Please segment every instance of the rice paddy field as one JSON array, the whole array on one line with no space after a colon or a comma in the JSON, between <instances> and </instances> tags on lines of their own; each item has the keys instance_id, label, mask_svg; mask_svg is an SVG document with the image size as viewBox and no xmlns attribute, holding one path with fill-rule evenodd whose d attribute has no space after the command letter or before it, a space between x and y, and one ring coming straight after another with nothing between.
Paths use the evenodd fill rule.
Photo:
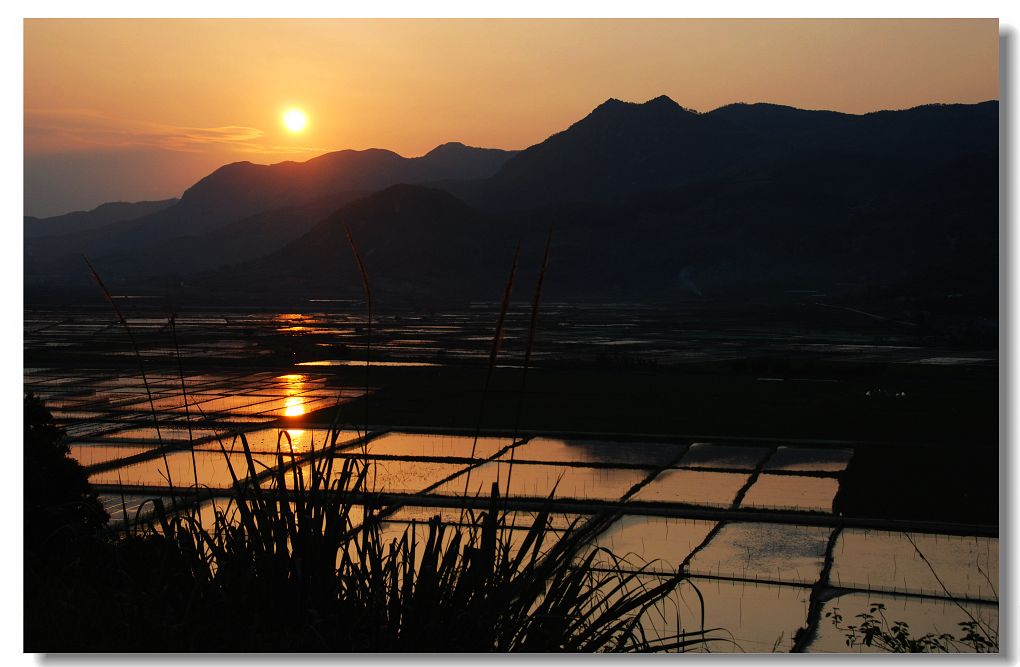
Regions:
<instances>
[{"instance_id":1,"label":"rice paddy field","mask_svg":"<svg viewBox=\"0 0 1020 667\"><path fill-rule=\"evenodd\" d=\"M538 339L533 379L520 386L523 315L514 315L490 396L480 396L496 308L491 303L451 313L383 315L369 330L359 310L341 303L315 305L308 313L215 311L175 319L173 331L158 309L142 300L124 304L142 356L144 377L123 329L106 310L26 311L24 389L40 396L65 430L72 454L86 469L114 523L145 515L152 499L224 509L231 485L230 467L245 469L238 434L245 433L257 468L267 476L282 463L290 480L323 453L331 423L339 427L335 457L367 460L371 495L384 506L385 529L396 534L436 515L457 524L462 505L481 505L495 483L506 498L514 530L526 531L535 512L552 498L554 530L610 508L619 515L595 540L651 581L681 571L689 574L664 607L644 620L657 633L716 628L711 651L790 651L799 628L809 627L806 651L846 652L845 636L825 615L837 609L848 619L880 602L891 620L909 621L912 633L953 632L968 618L998 628L999 557L996 429L960 423L972 404L983 404L998 362L994 351L946 349L880 330L866 335L830 328L811 333L779 323L759 331L723 326L719 317L688 318L682 328L666 310L638 309L619 317L620 306L550 306ZM897 460L920 471L931 459L960 478L955 500L931 500L922 472L889 489ZM932 417L918 429L918 415Z\"/></svg>"}]
</instances>

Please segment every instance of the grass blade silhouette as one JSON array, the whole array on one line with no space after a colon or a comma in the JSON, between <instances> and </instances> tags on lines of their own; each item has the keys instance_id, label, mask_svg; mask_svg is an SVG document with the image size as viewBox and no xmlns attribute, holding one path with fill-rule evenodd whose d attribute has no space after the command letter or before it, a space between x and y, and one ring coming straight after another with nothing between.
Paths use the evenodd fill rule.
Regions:
<instances>
[{"instance_id":1,"label":"grass blade silhouette","mask_svg":"<svg viewBox=\"0 0 1020 667\"><path fill-rule=\"evenodd\" d=\"M172 505L176 508L176 496L166 453L162 438L153 398L145 371L142 357L133 333L129 325L100 276L87 257L83 255L84 260L93 278L101 290L106 300L112 308L119 322L127 334L139 368L150 409L157 438L165 466Z\"/></svg>"}]
</instances>

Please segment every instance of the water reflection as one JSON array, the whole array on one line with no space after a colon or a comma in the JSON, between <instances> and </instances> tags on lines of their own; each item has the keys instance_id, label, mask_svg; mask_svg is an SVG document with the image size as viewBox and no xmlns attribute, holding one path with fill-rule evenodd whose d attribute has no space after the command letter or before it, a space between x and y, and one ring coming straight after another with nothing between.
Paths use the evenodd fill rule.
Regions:
<instances>
[{"instance_id":1,"label":"water reflection","mask_svg":"<svg viewBox=\"0 0 1020 667\"><path fill-rule=\"evenodd\" d=\"M510 444L511 438L487 437L478 437L438 434L425 434L398 432L390 432L372 440L368 446L368 454L386 456L471 458L473 452L475 458L489 458Z\"/></svg>"},{"instance_id":2,"label":"water reflection","mask_svg":"<svg viewBox=\"0 0 1020 667\"><path fill-rule=\"evenodd\" d=\"M832 530L825 527L754 522L733 522L725 525L715 537L693 558L690 567L691 573L778 582L811 584L820 578L826 545Z\"/></svg>"},{"instance_id":3,"label":"water reflection","mask_svg":"<svg viewBox=\"0 0 1020 667\"><path fill-rule=\"evenodd\" d=\"M617 463L652 466L665 464L677 457L683 450L683 446L671 443L665 444L642 442L638 443L630 442L560 439L537 437L518 447L514 453L515 460L522 460L548 462L591 463ZM508 453L504 458L510 458Z\"/></svg>"},{"instance_id":4,"label":"water reflection","mask_svg":"<svg viewBox=\"0 0 1020 667\"><path fill-rule=\"evenodd\" d=\"M644 567L647 571L669 573L675 571L682 561L702 542L716 525L714 521L707 521L678 518L632 515L623 515L594 540L594 546L608 548L617 556L625 560L624 566L635 570Z\"/></svg>"},{"instance_id":5,"label":"water reflection","mask_svg":"<svg viewBox=\"0 0 1020 667\"><path fill-rule=\"evenodd\" d=\"M773 474L762 474L751 487L741 503L741 507L774 510L808 511L830 513L832 509L832 504L840 484L836 478L777 475Z\"/></svg>"},{"instance_id":6,"label":"water reflection","mask_svg":"<svg viewBox=\"0 0 1020 667\"><path fill-rule=\"evenodd\" d=\"M804 625L808 610L810 590L805 587L785 586L700 579L696 577L684 581L668 596L654 605L641 619L641 628L648 638L666 638L681 632L706 630L710 642L689 647L688 651L717 653L744 652L766 653L789 651L793 644L793 636L797 629ZM653 575L639 575L638 580L647 587L663 581Z\"/></svg>"},{"instance_id":7,"label":"water reflection","mask_svg":"<svg viewBox=\"0 0 1020 667\"><path fill-rule=\"evenodd\" d=\"M303 454L315 449L320 449L329 443L332 435L329 431L321 429L302 429L292 428L284 429L269 428L246 432L245 437L252 452L274 454L279 451L289 456L292 447L295 454ZM360 437L356 431L342 430L336 433L338 447L341 448ZM243 449L239 438L225 438L224 447L229 451L239 452ZM211 441L195 446L196 451L220 451L219 441ZM290 435L290 445L286 440Z\"/></svg>"},{"instance_id":8,"label":"water reflection","mask_svg":"<svg viewBox=\"0 0 1020 667\"><path fill-rule=\"evenodd\" d=\"M159 457L113 470L97 472L90 475L88 480L93 484L123 484L139 486L189 486L195 482L201 487L228 489L232 487L231 467L240 480L251 474L258 475L275 466L277 461L276 456L269 454L252 454L253 470L249 468L245 454L241 452L225 454L217 452L196 451L193 459L191 451L178 451L167 454L166 459Z\"/></svg>"},{"instance_id":9,"label":"water reflection","mask_svg":"<svg viewBox=\"0 0 1020 667\"><path fill-rule=\"evenodd\" d=\"M513 497L548 498L552 493L556 499L599 500L618 500L632 487L645 479L648 474L645 470L614 468L570 467L548 464L517 464L511 469L505 462L491 461L471 470L470 480L463 474L437 488L434 492L440 495L454 496L463 495L467 484L467 495L486 497L490 494L492 484L498 482L501 494Z\"/></svg>"},{"instance_id":10,"label":"water reflection","mask_svg":"<svg viewBox=\"0 0 1020 667\"><path fill-rule=\"evenodd\" d=\"M305 381L305 376L301 374L288 374L279 376L277 379L286 382L284 389L286 393L284 404L284 416L289 417L300 416L306 414L305 399L298 395L306 390Z\"/></svg>"},{"instance_id":11,"label":"water reflection","mask_svg":"<svg viewBox=\"0 0 1020 667\"><path fill-rule=\"evenodd\" d=\"M670 503L716 507L729 507L748 478L748 474L710 472L675 469L661 472L653 480L634 495L634 500L645 502Z\"/></svg>"},{"instance_id":12,"label":"water reflection","mask_svg":"<svg viewBox=\"0 0 1020 667\"><path fill-rule=\"evenodd\" d=\"M302 398L295 396L289 396L285 398L284 415L288 417L299 416L305 414L304 400Z\"/></svg>"},{"instance_id":13,"label":"water reflection","mask_svg":"<svg viewBox=\"0 0 1020 667\"><path fill-rule=\"evenodd\" d=\"M897 532L847 528L841 531L834 549L834 561L830 579L840 587L863 588L873 591L895 591L987 600L998 600L999 540L995 538Z\"/></svg>"}]
</instances>

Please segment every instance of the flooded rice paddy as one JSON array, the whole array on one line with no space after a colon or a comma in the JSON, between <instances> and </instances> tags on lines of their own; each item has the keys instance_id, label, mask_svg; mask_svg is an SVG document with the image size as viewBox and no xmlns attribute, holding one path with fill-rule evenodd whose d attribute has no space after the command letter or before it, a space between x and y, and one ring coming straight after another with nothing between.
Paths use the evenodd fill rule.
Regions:
<instances>
[{"instance_id":1,"label":"flooded rice paddy","mask_svg":"<svg viewBox=\"0 0 1020 667\"><path fill-rule=\"evenodd\" d=\"M845 636L824 615L837 608L847 619L880 602L891 620L909 621L912 634L953 631L972 616L998 630L999 544L996 534L889 517L850 521L833 510L843 476L857 453L853 444L809 440L606 437L591 434L482 432L478 437L444 430L368 428L346 406L365 394L366 386L341 386L332 380L332 368L359 364L359 359L335 358L341 333L352 350L358 348L360 320L310 314L215 314L180 320L182 356L237 362L178 369L166 343L141 350L147 368L144 381L109 316L98 311L70 318L44 313L26 314L26 351L80 349L76 358L25 367L24 388L41 396L66 431L72 455L85 467L114 523L145 514L154 498L169 504L177 489L197 486L204 491L199 510L210 521L215 511L229 511L228 497L234 477L248 472L239 437L243 432L258 474L267 476L283 465L288 486L331 444L328 424L287 421L328 407L338 412L334 474L351 458L369 462L368 486L386 508L384 535L395 537L436 515L450 523L460 522L462 498L486 498L495 483L506 498L514 544L518 545L544 502L552 502L551 528L560 531L610 509L616 516L591 544L610 550L650 585L680 571L687 575L671 597L645 618L647 632L661 637L680 630L712 629L715 640L700 651L789 651L800 628L811 627L802 648L818 652L846 651ZM378 328L380 363L422 368L484 358L486 347L479 316L470 312L446 316L385 318ZM624 331L588 324L553 326L542 355L558 358L596 354L610 341L660 360L727 354L725 340L709 348L669 338L651 311L646 320ZM296 353L287 363L255 364L260 357L280 357L279 335L325 346L319 359ZM945 356L903 345L880 351L908 363L948 363ZM131 320L154 341L165 334L166 320L155 317ZM775 336L767 345L804 348L828 343ZM873 346L833 345L832 353L877 354ZM219 341L212 331L229 332Z\"/></svg>"},{"instance_id":2,"label":"flooded rice paddy","mask_svg":"<svg viewBox=\"0 0 1020 667\"><path fill-rule=\"evenodd\" d=\"M806 329L800 321L771 312L761 326L750 325L746 311L691 310L676 306L636 306L632 304L589 304L543 303L539 346L532 351L536 362L622 359L661 364L738 358L751 349L756 354L821 354L861 362L871 360L938 366L996 364L995 356L976 355L918 345L916 340L901 333L883 331L879 338L850 329ZM180 353L189 360L257 360L277 357L281 341L301 341L303 358L292 360L299 370L364 366L368 333L361 303L337 301L327 311L289 312L227 310L177 316L175 323ZM450 312L413 313L400 311L376 313L371 328L373 366L420 368L484 360L488 355L498 303L480 303ZM107 307L72 311L40 308L24 313L25 351L129 361L135 352L125 348L123 332ZM160 298L121 300L121 306L138 340L143 357L167 357L174 352ZM514 305L507 315L502 364L520 364L530 315L526 304ZM763 373L761 380L785 381ZM798 381L820 381L805 377Z\"/></svg>"}]
</instances>

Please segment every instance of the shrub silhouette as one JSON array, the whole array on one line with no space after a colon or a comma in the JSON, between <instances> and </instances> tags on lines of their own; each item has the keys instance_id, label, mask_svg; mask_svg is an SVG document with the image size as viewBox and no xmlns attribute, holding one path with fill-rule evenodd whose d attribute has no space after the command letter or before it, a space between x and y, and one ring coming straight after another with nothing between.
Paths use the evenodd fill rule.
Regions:
<instances>
[{"instance_id":1,"label":"shrub silhouette","mask_svg":"<svg viewBox=\"0 0 1020 667\"><path fill-rule=\"evenodd\" d=\"M76 541L95 534L107 522L108 517L90 486L84 468L70 456L70 450L62 441L64 435L41 400L28 392L24 397L24 461L25 541L27 551L51 550L57 546L72 547Z\"/></svg>"}]
</instances>

